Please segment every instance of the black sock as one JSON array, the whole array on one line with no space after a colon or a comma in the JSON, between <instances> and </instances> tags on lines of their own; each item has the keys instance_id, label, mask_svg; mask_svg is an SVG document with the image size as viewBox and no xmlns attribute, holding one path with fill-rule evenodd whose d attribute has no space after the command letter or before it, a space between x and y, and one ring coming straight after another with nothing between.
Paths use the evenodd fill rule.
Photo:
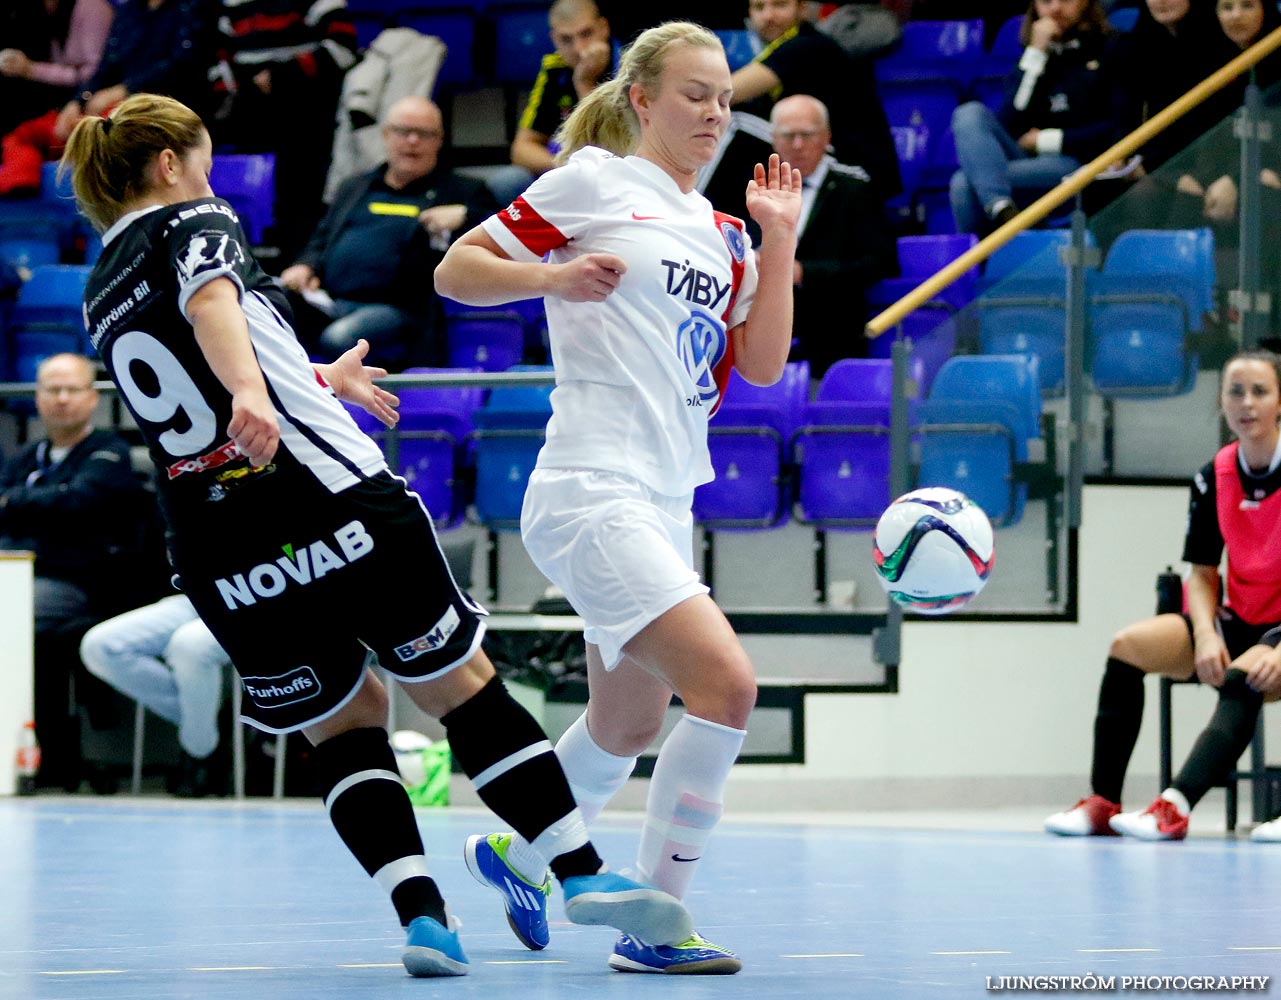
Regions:
<instances>
[{"instance_id":1,"label":"black sock","mask_svg":"<svg viewBox=\"0 0 1281 1000\"><path fill-rule=\"evenodd\" d=\"M1198 738L1172 785L1186 797L1190 806L1195 806L1210 788L1225 781L1254 735L1263 695L1248 688L1245 672L1232 669L1227 672L1214 713Z\"/></svg>"},{"instance_id":2,"label":"black sock","mask_svg":"<svg viewBox=\"0 0 1281 1000\"><path fill-rule=\"evenodd\" d=\"M471 699L441 718L454 758L475 784L481 800L532 845L549 827L561 822L577 809L570 787L547 737L532 716L509 695L500 679L495 677ZM552 858L549 865L558 879L597 873L603 864L589 840Z\"/></svg>"},{"instance_id":3,"label":"black sock","mask_svg":"<svg viewBox=\"0 0 1281 1000\"><path fill-rule=\"evenodd\" d=\"M418 916L429 916L445 925L444 901L434 880L426 874L423 845L410 801L402 783L386 731L381 728L364 728L347 731L316 745L313 756L321 790L333 825L346 845L371 878L383 873L379 881L387 889L403 926ZM386 868L394 862L402 863L397 867Z\"/></svg>"},{"instance_id":4,"label":"black sock","mask_svg":"<svg viewBox=\"0 0 1281 1000\"><path fill-rule=\"evenodd\" d=\"M1145 698L1144 673L1136 667L1119 659L1109 657L1101 684L1094 730L1094 745L1091 784L1094 793L1114 803L1120 803L1124 779L1141 727Z\"/></svg>"}]
</instances>

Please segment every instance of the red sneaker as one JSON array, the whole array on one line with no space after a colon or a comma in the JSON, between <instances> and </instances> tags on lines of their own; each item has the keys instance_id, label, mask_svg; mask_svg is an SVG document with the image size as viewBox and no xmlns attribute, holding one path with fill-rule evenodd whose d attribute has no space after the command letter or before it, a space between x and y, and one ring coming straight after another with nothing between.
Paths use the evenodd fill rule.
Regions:
<instances>
[{"instance_id":1,"label":"red sneaker","mask_svg":"<svg viewBox=\"0 0 1281 1000\"><path fill-rule=\"evenodd\" d=\"M1159 797L1143 812L1121 813L1110 819L1111 828L1122 835L1150 841L1181 840L1186 837L1188 829L1188 817L1179 812L1178 807L1166 799Z\"/></svg>"},{"instance_id":2,"label":"red sneaker","mask_svg":"<svg viewBox=\"0 0 1281 1000\"><path fill-rule=\"evenodd\" d=\"M1121 812L1121 806L1095 794L1081 800L1070 809L1050 816L1044 822L1044 828L1048 832L1063 836L1115 836L1119 835L1109 825L1110 819Z\"/></svg>"}]
</instances>

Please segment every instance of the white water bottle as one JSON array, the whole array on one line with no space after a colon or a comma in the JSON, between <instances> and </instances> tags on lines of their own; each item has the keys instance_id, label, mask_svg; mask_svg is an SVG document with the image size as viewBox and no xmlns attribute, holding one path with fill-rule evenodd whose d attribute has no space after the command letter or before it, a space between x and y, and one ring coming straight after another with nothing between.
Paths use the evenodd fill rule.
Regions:
<instances>
[{"instance_id":1,"label":"white water bottle","mask_svg":"<svg viewBox=\"0 0 1281 1000\"><path fill-rule=\"evenodd\" d=\"M34 795L36 790L36 775L40 767L41 759L41 751L36 736L34 722L29 721L23 725L18 738L15 763L16 791L18 795Z\"/></svg>"}]
</instances>

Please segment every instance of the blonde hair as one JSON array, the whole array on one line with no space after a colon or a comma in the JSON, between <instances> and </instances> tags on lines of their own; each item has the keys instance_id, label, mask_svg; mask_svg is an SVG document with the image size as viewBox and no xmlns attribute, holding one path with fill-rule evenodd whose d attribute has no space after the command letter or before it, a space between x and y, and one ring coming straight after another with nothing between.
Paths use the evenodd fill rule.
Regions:
<instances>
[{"instance_id":1,"label":"blonde hair","mask_svg":"<svg viewBox=\"0 0 1281 1000\"><path fill-rule=\"evenodd\" d=\"M199 117L183 104L171 98L152 94L136 94L121 102L108 117L85 116L72 130L58 168L60 181L70 171L72 188L79 210L99 232L106 231L124 212L125 206L135 201L150 189L148 170L155 156L168 148L181 158L200 144L205 134L205 128Z\"/></svg>"},{"instance_id":2,"label":"blonde hair","mask_svg":"<svg viewBox=\"0 0 1281 1000\"><path fill-rule=\"evenodd\" d=\"M719 38L709 30L691 22L671 21L645 30L623 52L616 77L599 85L586 97L581 100L557 132L555 138L560 147L558 162L562 162L579 149L589 145L603 148L618 155L629 155L638 145L640 125L630 99L630 89L634 83L651 92L656 92L670 47L681 44L724 50Z\"/></svg>"}]
</instances>

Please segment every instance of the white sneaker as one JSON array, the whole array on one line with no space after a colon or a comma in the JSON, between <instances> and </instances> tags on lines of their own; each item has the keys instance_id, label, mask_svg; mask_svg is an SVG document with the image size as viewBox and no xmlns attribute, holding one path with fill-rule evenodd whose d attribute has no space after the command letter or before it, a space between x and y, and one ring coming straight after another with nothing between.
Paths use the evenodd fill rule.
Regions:
<instances>
[{"instance_id":1,"label":"white sneaker","mask_svg":"<svg viewBox=\"0 0 1281 1000\"><path fill-rule=\"evenodd\" d=\"M1145 811L1121 813L1109 819L1111 828L1122 835L1148 841L1175 841L1185 839L1188 829L1188 818L1179 812L1178 807L1167 799L1158 797Z\"/></svg>"},{"instance_id":2,"label":"white sneaker","mask_svg":"<svg viewBox=\"0 0 1281 1000\"><path fill-rule=\"evenodd\" d=\"M1081 800L1072 808L1052 815L1044 821L1044 828L1047 832L1063 836L1114 836L1119 835L1108 826L1109 820L1121 811L1121 805L1109 801L1098 795L1093 795Z\"/></svg>"},{"instance_id":3,"label":"white sneaker","mask_svg":"<svg viewBox=\"0 0 1281 1000\"><path fill-rule=\"evenodd\" d=\"M1251 832L1251 840L1259 842L1281 842L1281 817L1261 824Z\"/></svg>"}]
</instances>

